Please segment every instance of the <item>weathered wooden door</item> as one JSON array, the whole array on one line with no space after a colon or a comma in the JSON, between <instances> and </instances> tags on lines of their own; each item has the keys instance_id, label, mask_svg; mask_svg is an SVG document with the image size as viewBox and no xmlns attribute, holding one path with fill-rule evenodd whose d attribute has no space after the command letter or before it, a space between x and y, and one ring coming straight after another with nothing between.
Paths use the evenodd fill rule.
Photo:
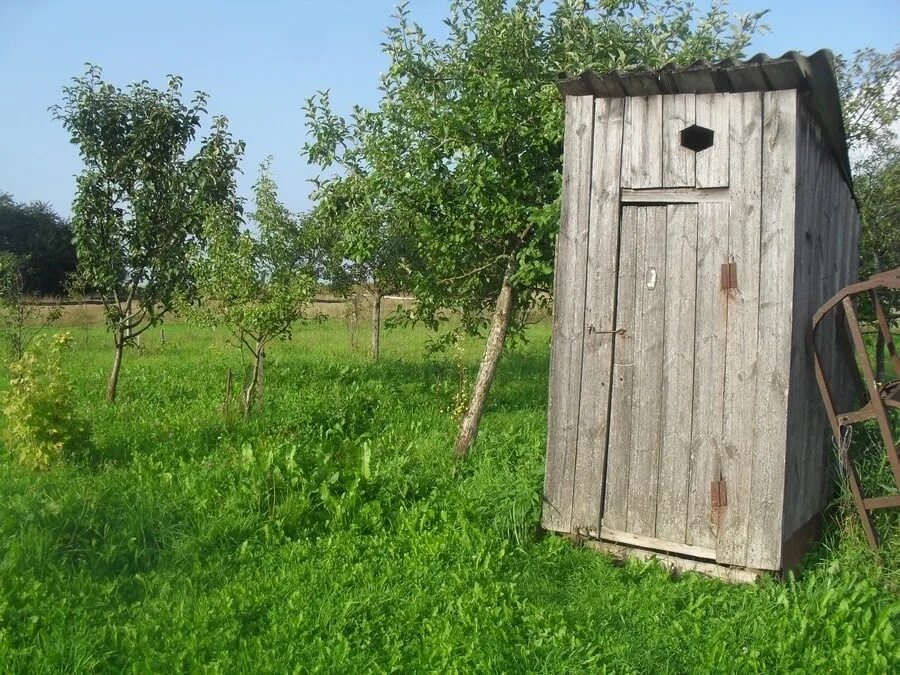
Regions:
<instances>
[{"instance_id":1,"label":"weathered wooden door","mask_svg":"<svg viewBox=\"0 0 900 675\"><path fill-rule=\"evenodd\" d=\"M684 552L703 557L714 558L715 531L707 496L720 468L716 466L714 441L722 429L704 428L715 416L715 407L721 407L722 372L713 361L724 358L725 300L720 289L721 263L725 255L725 240L716 232L727 231L728 205L713 203L625 204L621 208L615 335L606 465L606 481L600 535L608 539Z\"/></svg>"}]
</instances>

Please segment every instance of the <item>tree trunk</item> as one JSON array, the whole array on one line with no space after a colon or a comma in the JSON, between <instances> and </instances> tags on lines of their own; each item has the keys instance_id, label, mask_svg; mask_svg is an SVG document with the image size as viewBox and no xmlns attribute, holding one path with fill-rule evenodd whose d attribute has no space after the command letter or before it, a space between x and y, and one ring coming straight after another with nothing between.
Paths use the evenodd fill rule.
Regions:
<instances>
[{"instance_id":1,"label":"tree trunk","mask_svg":"<svg viewBox=\"0 0 900 675\"><path fill-rule=\"evenodd\" d=\"M265 387L265 375L266 357L265 346L261 344L258 344L259 358L259 365L257 375L257 382L256 397L259 404L257 408L261 409L264 405Z\"/></svg>"},{"instance_id":2,"label":"tree trunk","mask_svg":"<svg viewBox=\"0 0 900 675\"><path fill-rule=\"evenodd\" d=\"M381 310L382 294L380 290L376 289L373 296L372 322L371 356L373 361L378 361L380 356L381 319Z\"/></svg>"},{"instance_id":3,"label":"tree trunk","mask_svg":"<svg viewBox=\"0 0 900 675\"><path fill-rule=\"evenodd\" d=\"M117 392L117 388L125 340L124 328L120 327L116 329L115 338L115 353L113 365L108 382L106 394L106 400L111 403L115 401Z\"/></svg>"},{"instance_id":4,"label":"tree trunk","mask_svg":"<svg viewBox=\"0 0 900 675\"><path fill-rule=\"evenodd\" d=\"M884 382L886 378L885 365L885 354L886 344L884 336L879 327L877 334L875 349L875 358L876 362L875 366L876 380L879 382Z\"/></svg>"},{"instance_id":5,"label":"tree trunk","mask_svg":"<svg viewBox=\"0 0 900 675\"><path fill-rule=\"evenodd\" d=\"M508 264L497 300L487 342L473 389L471 400L461 424L455 447L455 455L460 458L465 458L477 436L488 393L489 393L509 328L514 304L514 293L510 280L515 268L514 259Z\"/></svg>"},{"instance_id":6,"label":"tree trunk","mask_svg":"<svg viewBox=\"0 0 900 675\"><path fill-rule=\"evenodd\" d=\"M253 354L254 356L254 365L250 380L244 392L243 401L243 411L245 419L249 418L257 395L257 388L260 382L260 378L264 354L262 346L257 341L256 348Z\"/></svg>"}]
</instances>

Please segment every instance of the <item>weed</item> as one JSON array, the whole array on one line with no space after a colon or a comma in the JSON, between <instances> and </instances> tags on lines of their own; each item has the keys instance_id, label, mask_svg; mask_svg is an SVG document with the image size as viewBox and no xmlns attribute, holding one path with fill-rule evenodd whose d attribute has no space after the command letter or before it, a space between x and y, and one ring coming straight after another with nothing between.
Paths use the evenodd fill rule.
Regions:
<instances>
[{"instance_id":1,"label":"weed","mask_svg":"<svg viewBox=\"0 0 900 675\"><path fill-rule=\"evenodd\" d=\"M213 349L225 333L168 323L164 346L148 332L144 342L155 345L125 361L118 406L97 405L108 357L99 330L67 355L63 368L73 381L75 410L92 419L94 446L52 471L29 472L14 462L0 462L0 658L9 671L288 671L711 672L889 672L898 670L897 528L888 521L881 566L867 550L851 510L832 508L826 536L794 578L733 587L692 574L674 577L654 563L619 563L554 536L537 537L544 460L548 324L534 326L529 341L503 358L475 454L461 467L451 456L455 424L443 410L459 383L458 365L424 356L425 331L396 329L385 334L381 362L347 351L345 327L339 320L298 328L291 342L271 348L270 397L263 412L245 423L222 418L222 387L229 367L240 373L231 352ZM465 368L476 365L480 344L464 340L458 347Z\"/></svg>"},{"instance_id":2,"label":"weed","mask_svg":"<svg viewBox=\"0 0 900 675\"><path fill-rule=\"evenodd\" d=\"M2 398L2 410L6 420L3 437L7 448L21 465L34 469L45 469L74 447L86 444L88 436L83 422L75 412L72 401L73 388L62 368L62 353L72 343L71 334L66 332L50 338L42 335L35 337L19 359L10 364L12 378Z\"/></svg>"}]
</instances>

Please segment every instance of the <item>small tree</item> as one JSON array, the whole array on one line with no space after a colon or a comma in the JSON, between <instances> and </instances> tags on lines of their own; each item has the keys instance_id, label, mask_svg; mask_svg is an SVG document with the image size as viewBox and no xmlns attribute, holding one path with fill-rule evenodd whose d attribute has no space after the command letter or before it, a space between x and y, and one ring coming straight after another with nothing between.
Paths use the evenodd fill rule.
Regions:
<instances>
[{"instance_id":1,"label":"small tree","mask_svg":"<svg viewBox=\"0 0 900 675\"><path fill-rule=\"evenodd\" d=\"M12 361L21 359L29 345L38 333L60 317L61 311L58 306L41 307L27 302L25 292L25 275L26 259L11 253L0 250L0 328Z\"/></svg>"},{"instance_id":2,"label":"small tree","mask_svg":"<svg viewBox=\"0 0 900 675\"><path fill-rule=\"evenodd\" d=\"M838 57L837 66L847 140L854 166L856 195L859 203L862 219L860 250L860 277L866 278L877 272L900 266L900 148L895 127L900 117L900 48L895 48L891 53L882 53L869 49L858 50L850 60ZM885 378L885 341L879 330L876 339L875 351L877 378ZM885 311L892 317L900 313L900 296L888 293L881 298ZM861 304L861 316L868 321L875 321L874 308L866 297Z\"/></svg>"},{"instance_id":3,"label":"small tree","mask_svg":"<svg viewBox=\"0 0 900 675\"><path fill-rule=\"evenodd\" d=\"M507 335L520 333L531 310L547 302L552 288L554 241L558 228L563 108L554 84L560 73L650 66L739 55L757 26L761 13L744 16L733 22L718 2L704 16L696 13L692 4L678 0L613 0L590 4L582 0L457 0L451 6L446 39L430 39L401 6L397 23L386 31L385 50L390 63L382 79L383 98L360 143L368 174L376 180L384 202L402 216L421 263L412 270L408 281L416 305L409 319L435 326L448 310L460 318L460 329L471 334L489 334L455 446L456 455L465 458L475 438ZM320 126L328 122L320 113Z\"/></svg>"},{"instance_id":4,"label":"small tree","mask_svg":"<svg viewBox=\"0 0 900 675\"><path fill-rule=\"evenodd\" d=\"M240 222L231 211L212 210L206 222L207 247L197 264L197 277L203 303L198 312L209 322L225 326L236 340L239 347L249 352L253 362L252 372L243 390L242 405L244 416L249 416L257 403L262 400L265 349L274 340L290 336L292 327L312 301L316 286L314 268L306 246L305 219L293 216L278 200L276 187L266 162L261 167L260 176L254 188L257 210L251 215L258 227L258 234L240 230Z\"/></svg>"},{"instance_id":5,"label":"small tree","mask_svg":"<svg viewBox=\"0 0 900 675\"><path fill-rule=\"evenodd\" d=\"M134 343L142 332L162 321L179 297L194 298L196 289L188 261L201 238L203 217L210 210L239 213L234 177L244 145L231 138L225 117L214 117L211 130L194 156L187 156L187 146L197 137L208 96L198 91L190 105L182 101L180 77L170 75L167 90L156 90L143 81L123 90L102 81L100 68L90 66L86 74L64 89L64 103L50 109L70 133L72 142L77 145L86 167L78 178L72 221L80 275L103 299L107 327L113 332L115 355L106 390L107 401L115 400L124 346Z\"/></svg>"},{"instance_id":6,"label":"small tree","mask_svg":"<svg viewBox=\"0 0 900 675\"><path fill-rule=\"evenodd\" d=\"M372 143L383 142L381 118L358 107L354 108L349 121L333 114L327 90L309 98L306 103L307 129L312 140L304 146L303 153L311 163L318 165L323 174L314 180L315 187L316 217L322 227L333 233L331 259L344 264L331 264L332 274L328 279L339 292L350 293L362 285L368 289L372 302L371 356L376 361L380 358L381 310L383 297L387 294L405 290L416 253L406 222L381 175L375 173L367 157L373 153ZM324 174L340 167L341 173Z\"/></svg>"},{"instance_id":7,"label":"small tree","mask_svg":"<svg viewBox=\"0 0 900 675\"><path fill-rule=\"evenodd\" d=\"M70 333L62 333L50 338L41 335L26 349L21 358L13 362L10 368L12 375L8 390L0 394L0 407L6 419L3 438L8 450L22 465L35 469L46 469L61 456L89 442L89 433L86 426L76 413L73 388L62 368L62 354L71 341Z\"/></svg>"},{"instance_id":8,"label":"small tree","mask_svg":"<svg viewBox=\"0 0 900 675\"><path fill-rule=\"evenodd\" d=\"M900 267L900 148L896 143L879 151L877 158L873 158L859 168L855 183L857 195L860 203L863 226L861 236L861 276L866 277L877 272ZM900 314L900 293L882 293L880 299L890 325ZM875 354L877 378L882 381L886 378L885 365L885 339L879 330L876 335ZM875 321L874 309L868 299L862 306L862 313L865 318Z\"/></svg>"}]
</instances>

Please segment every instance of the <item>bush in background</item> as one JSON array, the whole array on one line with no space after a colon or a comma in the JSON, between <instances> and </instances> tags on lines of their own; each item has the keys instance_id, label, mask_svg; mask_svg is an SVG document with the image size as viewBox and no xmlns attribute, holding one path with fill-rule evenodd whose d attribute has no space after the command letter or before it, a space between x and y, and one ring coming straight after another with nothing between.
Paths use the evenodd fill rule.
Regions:
<instances>
[{"instance_id":1,"label":"bush in background","mask_svg":"<svg viewBox=\"0 0 900 675\"><path fill-rule=\"evenodd\" d=\"M9 452L24 466L34 469L46 469L74 447L88 440L87 428L75 413L73 386L62 370L62 354L72 340L71 332L64 332L51 337L37 336L21 357L10 365L12 377L8 391L2 393L2 411L7 421L2 436Z\"/></svg>"}]
</instances>

